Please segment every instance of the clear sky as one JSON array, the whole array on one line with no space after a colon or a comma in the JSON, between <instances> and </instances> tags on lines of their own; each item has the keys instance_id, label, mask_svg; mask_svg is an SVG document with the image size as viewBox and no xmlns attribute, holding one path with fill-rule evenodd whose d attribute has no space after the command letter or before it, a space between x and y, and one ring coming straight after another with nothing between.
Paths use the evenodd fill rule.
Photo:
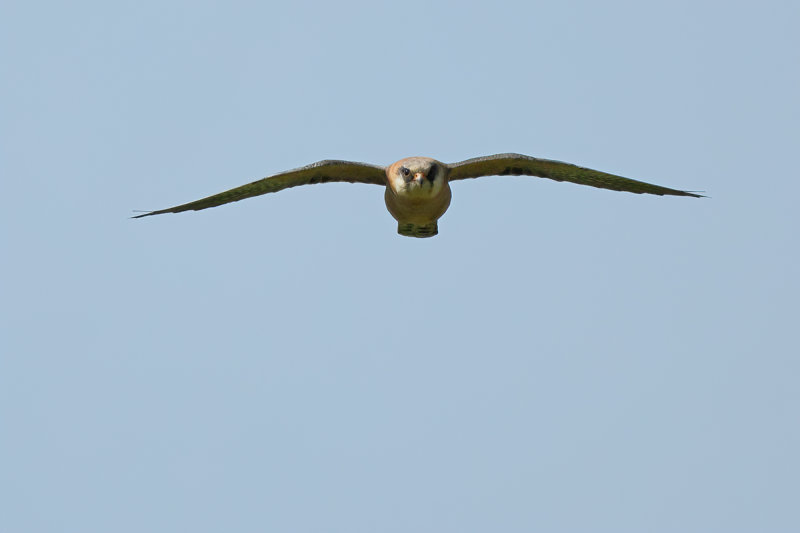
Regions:
<instances>
[{"instance_id":1,"label":"clear sky","mask_svg":"<svg viewBox=\"0 0 800 533\"><path fill-rule=\"evenodd\" d=\"M0 144L2 271L0 361L0 530L7 532L279 531L296 532L705 532L800 531L800 407L798 152L800 145L800 4L796 2L418 2L12 2L0 7ZM706 191L708 199L649 197L522 177L496 177L455 183L453 203L432 240L399 237L377 186L332 184L298 188L204 211L132 220L133 209L157 209L200 198L276 172L330 158L385 164L416 154L451 162L504 151L561 160L675 188Z\"/></svg>"}]
</instances>

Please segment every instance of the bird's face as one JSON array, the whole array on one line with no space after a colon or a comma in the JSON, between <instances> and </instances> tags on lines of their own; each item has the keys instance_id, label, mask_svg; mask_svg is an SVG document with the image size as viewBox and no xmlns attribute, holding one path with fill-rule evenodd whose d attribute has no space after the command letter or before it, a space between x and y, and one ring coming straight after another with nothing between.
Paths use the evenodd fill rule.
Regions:
<instances>
[{"instance_id":1,"label":"bird's face","mask_svg":"<svg viewBox=\"0 0 800 533\"><path fill-rule=\"evenodd\" d=\"M424 157L411 157L396 162L386 169L389 186L396 195L409 198L428 198L437 196L444 186L446 169L445 165L433 159Z\"/></svg>"}]
</instances>

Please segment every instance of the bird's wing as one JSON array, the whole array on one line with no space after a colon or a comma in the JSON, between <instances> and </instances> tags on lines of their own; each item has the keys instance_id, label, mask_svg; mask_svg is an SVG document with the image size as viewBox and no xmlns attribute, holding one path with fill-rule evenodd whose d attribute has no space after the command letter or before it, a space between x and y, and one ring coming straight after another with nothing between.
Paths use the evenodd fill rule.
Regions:
<instances>
[{"instance_id":1,"label":"bird's wing","mask_svg":"<svg viewBox=\"0 0 800 533\"><path fill-rule=\"evenodd\" d=\"M495 175L530 175L618 191L625 191L640 194L668 195L702 197L701 195L690 192L672 189L562 162L509 153L476 158L449 165L450 170L449 181Z\"/></svg>"},{"instance_id":2,"label":"bird's wing","mask_svg":"<svg viewBox=\"0 0 800 533\"><path fill-rule=\"evenodd\" d=\"M324 160L307 166L287 171L214 195L195 201L165 209L149 212L133 217L137 218L166 213L175 213L191 210L201 210L297 186L319 183L338 182L363 183L381 185L386 185L385 171L383 167L364 163L333 160Z\"/></svg>"}]
</instances>

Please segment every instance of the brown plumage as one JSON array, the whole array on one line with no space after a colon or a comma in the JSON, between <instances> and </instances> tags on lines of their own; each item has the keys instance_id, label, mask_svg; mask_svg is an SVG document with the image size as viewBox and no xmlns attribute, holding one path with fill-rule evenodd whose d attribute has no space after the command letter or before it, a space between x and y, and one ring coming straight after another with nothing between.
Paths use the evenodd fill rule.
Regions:
<instances>
[{"instance_id":1,"label":"brown plumage","mask_svg":"<svg viewBox=\"0 0 800 533\"><path fill-rule=\"evenodd\" d=\"M562 162L536 158L518 154L499 154L471 159L450 165L425 157L412 157L403 159L387 167L347 161L327 160L281 173L192 202L135 216L137 218L166 213L177 213L189 210L200 210L301 185L331 182L365 183L385 186L385 201L388 210L398 222L398 233L405 236L428 237L438 234L437 220L446 212L451 200L450 181L494 175L530 175L618 191L662 195L702 197L696 193L668 188Z\"/></svg>"}]
</instances>

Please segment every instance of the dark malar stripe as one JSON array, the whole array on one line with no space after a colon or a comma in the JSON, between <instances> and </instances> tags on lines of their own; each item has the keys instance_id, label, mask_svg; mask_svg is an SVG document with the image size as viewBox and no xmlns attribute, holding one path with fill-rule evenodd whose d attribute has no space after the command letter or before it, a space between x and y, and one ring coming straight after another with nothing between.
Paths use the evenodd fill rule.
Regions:
<instances>
[{"instance_id":1,"label":"dark malar stripe","mask_svg":"<svg viewBox=\"0 0 800 533\"><path fill-rule=\"evenodd\" d=\"M438 165L434 164L432 164L429 171L427 175L427 179L432 182L434 181L436 176L438 172Z\"/></svg>"}]
</instances>

